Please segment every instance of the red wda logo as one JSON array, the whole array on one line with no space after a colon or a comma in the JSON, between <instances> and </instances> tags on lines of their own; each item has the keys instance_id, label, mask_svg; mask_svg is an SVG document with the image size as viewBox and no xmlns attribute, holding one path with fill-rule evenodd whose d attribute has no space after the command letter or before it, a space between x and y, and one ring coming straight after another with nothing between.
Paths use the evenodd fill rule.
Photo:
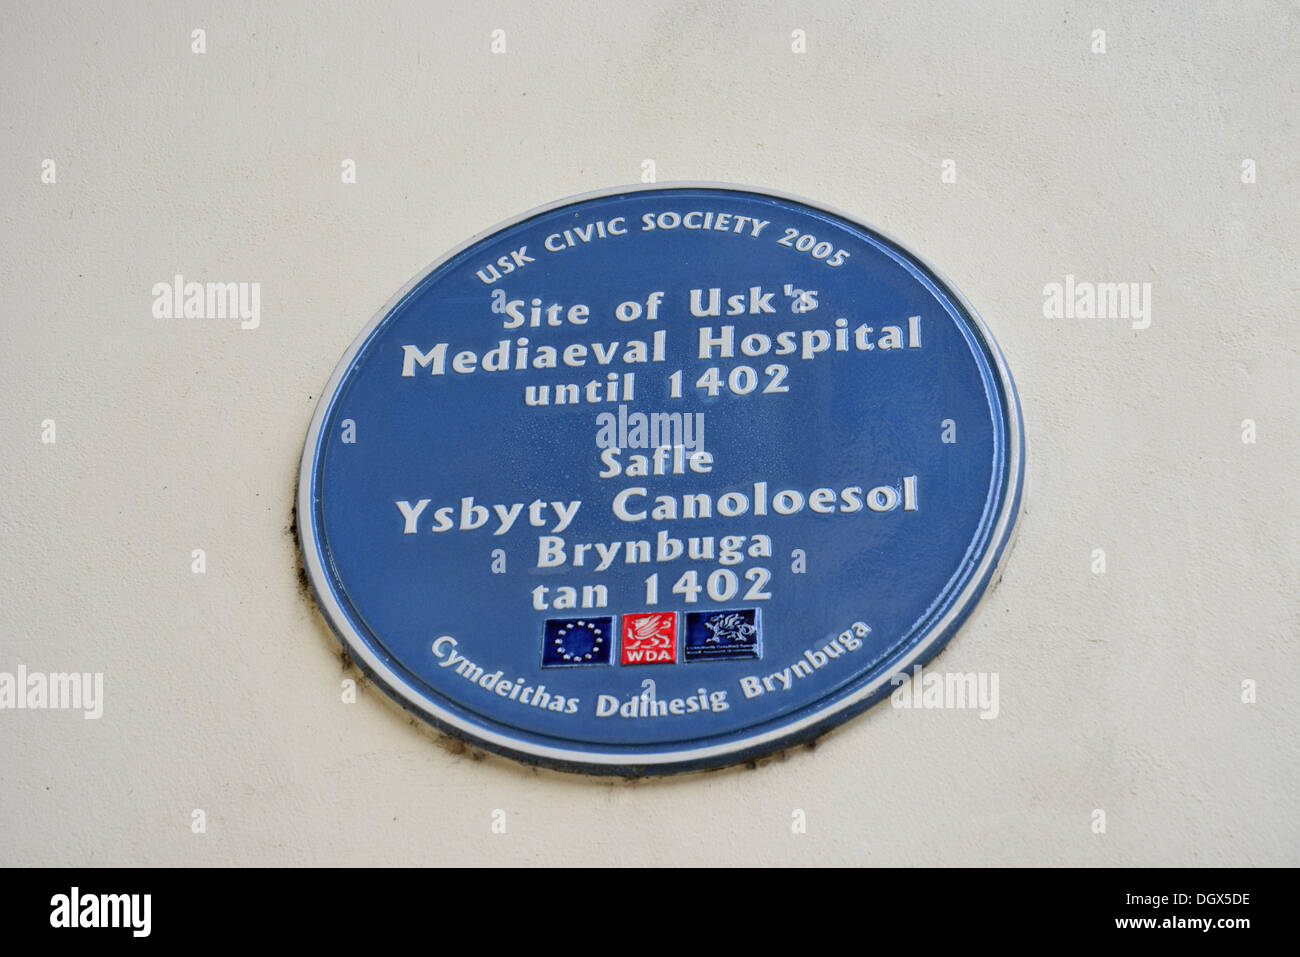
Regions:
<instances>
[{"instance_id":1,"label":"red wda logo","mask_svg":"<svg viewBox=\"0 0 1300 957\"><path fill-rule=\"evenodd\" d=\"M657 663L672 663L676 661L677 641L677 612L651 612L623 616L621 648L621 661L622 665Z\"/></svg>"}]
</instances>

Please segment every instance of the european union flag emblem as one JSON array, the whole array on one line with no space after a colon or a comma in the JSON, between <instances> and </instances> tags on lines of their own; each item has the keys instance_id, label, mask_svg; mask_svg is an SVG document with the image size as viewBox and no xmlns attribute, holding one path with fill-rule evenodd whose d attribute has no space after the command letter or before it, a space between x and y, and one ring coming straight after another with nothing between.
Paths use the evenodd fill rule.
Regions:
<instances>
[{"instance_id":1,"label":"european union flag emblem","mask_svg":"<svg viewBox=\"0 0 1300 957\"><path fill-rule=\"evenodd\" d=\"M687 615L684 657L687 662L727 659L759 658L761 641L759 609L733 609L705 612L692 612Z\"/></svg>"},{"instance_id":2,"label":"european union flag emblem","mask_svg":"<svg viewBox=\"0 0 1300 957\"><path fill-rule=\"evenodd\" d=\"M549 619L545 621L542 667L556 667L590 665L607 665L611 663L614 640L613 617L603 617L576 619Z\"/></svg>"}]
</instances>

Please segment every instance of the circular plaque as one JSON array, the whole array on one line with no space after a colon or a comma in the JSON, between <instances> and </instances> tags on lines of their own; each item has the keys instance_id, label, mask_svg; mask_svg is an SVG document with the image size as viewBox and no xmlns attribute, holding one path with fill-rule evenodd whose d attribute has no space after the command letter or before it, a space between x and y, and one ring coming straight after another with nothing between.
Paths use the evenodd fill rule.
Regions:
<instances>
[{"instance_id":1,"label":"circular plaque","mask_svg":"<svg viewBox=\"0 0 1300 957\"><path fill-rule=\"evenodd\" d=\"M734 764L815 737L871 705L940 650L973 609L1007 547L1021 498L1024 440L1017 398L1002 356L973 308L924 261L869 226L804 200L736 186L692 183L611 189L544 206L476 237L439 260L388 301L343 357L312 419L300 470L298 516L305 567L321 610L357 664L396 700L450 734L529 762L597 773L652 774Z\"/></svg>"}]
</instances>

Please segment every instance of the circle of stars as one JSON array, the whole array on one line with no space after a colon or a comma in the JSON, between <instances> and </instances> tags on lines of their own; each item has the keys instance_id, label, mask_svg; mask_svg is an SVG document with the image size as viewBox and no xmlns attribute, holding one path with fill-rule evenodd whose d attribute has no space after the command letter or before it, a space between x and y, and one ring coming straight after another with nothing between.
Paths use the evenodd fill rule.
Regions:
<instances>
[{"instance_id":1,"label":"circle of stars","mask_svg":"<svg viewBox=\"0 0 1300 957\"><path fill-rule=\"evenodd\" d=\"M604 641L602 629L596 627L580 619L573 625L562 626L557 632L557 636L553 642L557 653L567 662L591 661L594 654L599 652ZM571 653L567 650L563 639L568 633L579 629L583 630L593 638L593 645L591 651L583 654Z\"/></svg>"}]
</instances>

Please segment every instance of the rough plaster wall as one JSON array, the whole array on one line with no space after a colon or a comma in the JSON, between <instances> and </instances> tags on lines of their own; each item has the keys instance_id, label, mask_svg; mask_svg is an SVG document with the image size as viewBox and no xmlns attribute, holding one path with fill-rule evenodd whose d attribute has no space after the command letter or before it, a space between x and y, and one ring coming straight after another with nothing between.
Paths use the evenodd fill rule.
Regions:
<instances>
[{"instance_id":1,"label":"rough plaster wall","mask_svg":"<svg viewBox=\"0 0 1300 957\"><path fill-rule=\"evenodd\" d=\"M779 864L1300 864L1297 626L1297 107L1300 15L1292 3L1105 4L530 4L274 5L6 3L0 37L4 150L0 152L0 340L4 453L0 466L0 669L104 671L107 702L101 721L66 712L0 711L0 863L13 864ZM572 193L638 180L643 157L656 160L659 180L707 179L776 187L848 210L892 233L943 269L981 311L1007 354L1020 390L1030 439L1030 502L1003 578L936 665L1001 674L1001 716L876 708L820 742L758 767L636 783L546 772L471 753L421 728L367 683L354 705L340 703L340 649L301 588L290 522L300 445L320 390L346 346L394 291L446 249L504 218ZM262 326L152 319L150 287L175 275L262 283ZM1152 283L1153 323L1044 319L1042 287L1070 273L1087 280ZM491 29L507 30L507 54L488 53ZM190 53L192 28L207 29L207 54ZM358 183L340 183L341 159L356 159ZM190 573L193 548L207 550L207 575ZM1258 183L1239 181L1243 157L1257 161ZM1242 679L1258 681L1258 703L1240 702ZM793 28L807 31L808 53L790 53ZM57 160L57 184L39 182L45 157ZM38 441L45 418L57 420L57 444ZM192 809L207 811L207 834L191 834ZM1242 444L1242 419L1258 422L1258 443ZM1107 573L1091 574L1092 549L1106 549ZM793 809L807 812L807 834L791 834ZM1106 29L1107 53L1090 52L1093 29ZM489 832L496 808L507 811L507 834ZM1105 835L1090 830L1093 808L1107 811ZM957 162L957 182L940 182L945 158Z\"/></svg>"}]
</instances>

